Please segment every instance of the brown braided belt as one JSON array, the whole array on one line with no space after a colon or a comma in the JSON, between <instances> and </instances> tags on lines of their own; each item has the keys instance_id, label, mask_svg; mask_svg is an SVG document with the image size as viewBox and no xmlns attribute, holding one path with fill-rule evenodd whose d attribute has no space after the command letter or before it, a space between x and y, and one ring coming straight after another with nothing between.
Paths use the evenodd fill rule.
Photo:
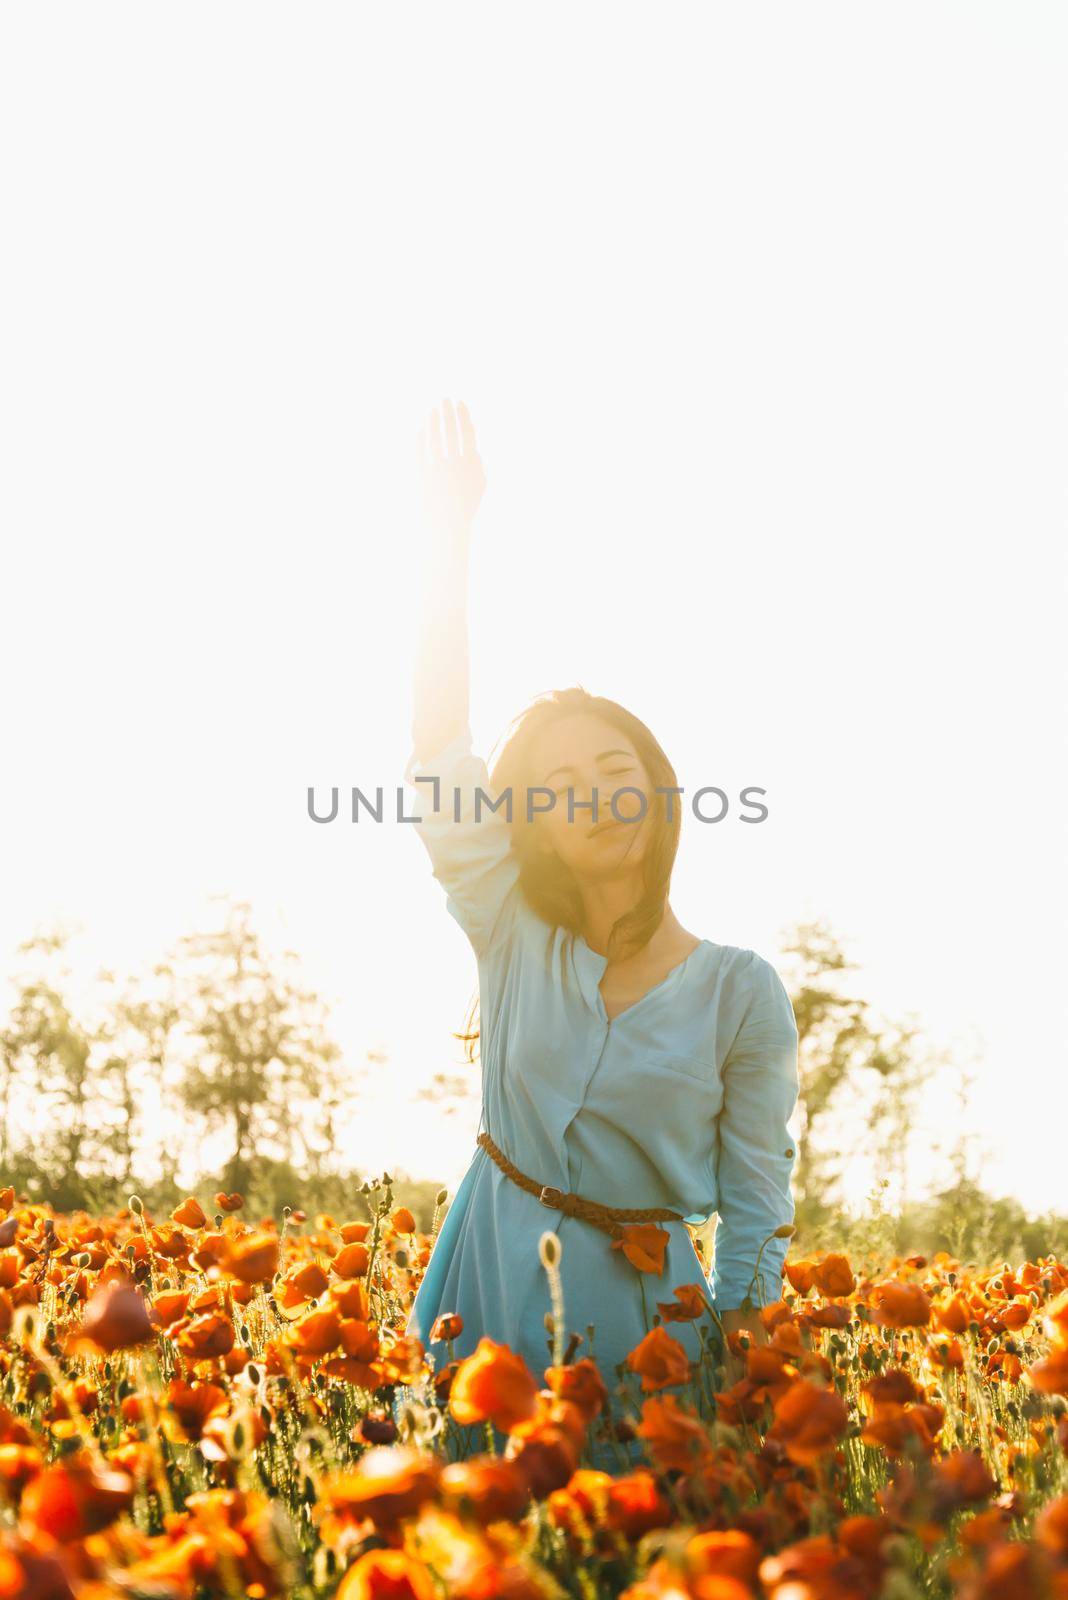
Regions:
<instances>
[{"instance_id":1,"label":"brown braided belt","mask_svg":"<svg viewBox=\"0 0 1068 1600\"><path fill-rule=\"evenodd\" d=\"M676 1220L683 1220L679 1214L665 1208L627 1208L609 1207L576 1194L538 1183L519 1171L498 1147L486 1131L478 1135L477 1142L509 1178L527 1192L538 1198L543 1204L590 1223L616 1239L621 1236L623 1224Z\"/></svg>"}]
</instances>

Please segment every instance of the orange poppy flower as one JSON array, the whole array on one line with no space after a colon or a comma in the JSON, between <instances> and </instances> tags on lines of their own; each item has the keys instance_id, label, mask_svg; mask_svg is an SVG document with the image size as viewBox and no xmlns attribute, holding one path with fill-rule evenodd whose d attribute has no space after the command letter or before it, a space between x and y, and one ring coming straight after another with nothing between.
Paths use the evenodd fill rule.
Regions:
<instances>
[{"instance_id":1,"label":"orange poppy flower","mask_svg":"<svg viewBox=\"0 0 1068 1600\"><path fill-rule=\"evenodd\" d=\"M194 1442L199 1439L208 1420L227 1411L229 1403L226 1391L217 1385L209 1383L189 1384L180 1380L172 1380L165 1391L160 1420L161 1427L166 1437L173 1442Z\"/></svg>"},{"instance_id":2,"label":"orange poppy flower","mask_svg":"<svg viewBox=\"0 0 1068 1600\"><path fill-rule=\"evenodd\" d=\"M1034 1528L1034 1535L1040 1545L1063 1560L1068 1559L1068 1492L1049 1502L1039 1513L1035 1519Z\"/></svg>"},{"instance_id":3,"label":"orange poppy flower","mask_svg":"<svg viewBox=\"0 0 1068 1600\"><path fill-rule=\"evenodd\" d=\"M414 1559L421 1560L436 1578L436 1594L464 1600L547 1600L549 1589L542 1577L531 1572L518 1551L504 1537L494 1537L495 1531L468 1526L451 1512L434 1506L425 1506L405 1540L405 1547ZM560 1593L560 1585L552 1585L552 1593Z\"/></svg>"},{"instance_id":4,"label":"orange poppy flower","mask_svg":"<svg viewBox=\"0 0 1068 1600\"><path fill-rule=\"evenodd\" d=\"M377 1327L373 1328L365 1320L357 1318L345 1318L340 1321L339 1327L341 1347L347 1355L370 1361L375 1359L379 1353L380 1341Z\"/></svg>"},{"instance_id":5,"label":"orange poppy flower","mask_svg":"<svg viewBox=\"0 0 1068 1600\"><path fill-rule=\"evenodd\" d=\"M380 1387L383 1381L382 1377L374 1365L353 1356L334 1356L322 1362L318 1370L323 1375L373 1392Z\"/></svg>"},{"instance_id":6,"label":"orange poppy flower","mask_svg":"<svg viewBox=\"0 0 1068 1600\"><path fill-rule=\"evenodd\" d=\"M284 1336L285 1342L292 1345L304 1355L313 1356L323 1356L335 1350L341 1342L341 1324L339 1315L335 1307L311 1312L288 1330Z\"/></svg>"},{"instance_id":7,"label":"orange poppy flower","mask_svg":"<svg viewBox=\"0 0 1068 1600\"><path fill-rule=\"evenodd\" d=\"M482 1525L501 1520L517 1521L525 1508L529 1497L527 1481L514 1462L484 1457L477 1457L466 1461L450 1463L443 1468L440 1480L440 1496L447 1508L456 1510L460 1515L471 1515Z\"/></svg>"},{"instance_id":8,"label":"orange poppy flower","mask_svg":"<svg viewBox=\"0 0 1068 1600\"><path fill-rule=\"evenodd\" d=\"M370 1316L369 1301L366 1286L362 1281L356 1279L348 1281L333 1283L328 1290L330 1298L344 1317L367 1321Z\"/></svg>"},{"instance_id":9,"label":"orange poppy flower","mask_svg":"<svg viewBox=\"0 0 1068 1600\"><path fill-rule=\"evenodd\" d=\"M1062 1347L1068 1347L1068 1290L1065 1290L1049 1302L1043 1314L1043 1329L1053 1343Z\"/></svg>"},{"instance_id":10,"label":"orange poppy flower","mask_svg":"<svg viewBox=\"0 0 1068 1600\"><path fill-rule=\"evenodd\" d=\"M203 1228L206 1224L207 1218L202 1208L195 1197L189 1196L171 1214L173 1221L183 1227L196 1230Z\"/></svg>"},{"instance_id":11,"label":"orange poppy flower","mask_svg":"<svg viewBox=\"0 0 1068 1600\"><path fill-rule=\"evenodd\" d=\"M377 1368L381 1375L379 1381L386 1383L406 1382L416 1379L422 1370L424 1362L424 1351L421 1342L412 1336L401 1336L393 1340L388 1349L382 1351L377 1360Z\"/></svg>"},{"instance_id":12,"label":"orange poppy flower","mask_svg":"<svg viewBox=\"0 0 1068 1600\"><path fill-rule=\"evenodd\" d=\"M832 1301L807 1309L802 1313L806 1323L812 1326L837 1329L844 1328L852 1319L853 1313L849 1307L836 1301Z\"/></svg>"},{"instance_id":13,"label":"orange poppy flower","mask_svg":"<svg viewBox=\"0 0 1068 1600\"><path fill-rule=\"evenodd\" d=\"M555 1396L550 1389L541 1389L535 1396L535 1411L528 1417L514 1424L511 1430L511 1440L525 1438L544 1437L551 1433L559 1432L567 1436L573 1446L577 1458L585 1446L588 1424L580 1409L568 1399Z\"/></svg>"},{"instance_id":14,"label":"orange poppy flower","mask_svg":"<svg viewBox=\"0 0 1068 1600\"><path fill-rule=\"evenodd\" d=\"M943 1336L928 1340L926 1355L931 1362L948 1369L963 1371L965 1365L963 1348L956 1338L947 1338Z\"/></svg>"},{"instance_id":15,"label":"orange poppy flower","mask_svg":"<svg viewBox=\"0 0 1068 1600\"><path fill-rule=\"evenodd\" d=\"M642 1419L636 1430L638 1436L647 1441L654 1462L662 1472L677 1471L688 1474L711 1460L713 1447L705 1426L695 1413L681 1406L675 1395L665 1395L645 1400L642 1409Z\"/></svg>"},{"instance_id":16,"label":"orange poppy flower","mask_svg":"<svg viewBox=\"0 0 1068 1600\"><path fill-rule=\"evenodd\" d=\"M705 1531L691 1537L684 1548L688 1573L692 1576L725 1576L747 1585L754 1585L761 1558L761 1549L751 1535L739 1529Z\"/></svg>"},{"instance_id":17,"label":"orange poppy flower","mask_svg":"<svg viewBox=\"0 0 1068 1600\"><path fill-rule=\"evenodd\" d=\"M363 1243L355 1242L345 1246L334 1258L330 1266L338 1277L346 1280L360 1278L366 1273L370 1258L368 1249Z\"/></svg>"},{"instance_id":18,"label":"orange poppy flower","mask_svg":"<svg viewBox=\"0 0 1068 1600\"><path fill-rule=\"evenodd\" d=\"M292 1285L305 1300L314 1299L326 1291L330 1280L324 1269L317 1262L309 1262L286 1278L287 1285Z\"/></svg>"},{"instance_id":19,"label":"orange poppy flower","mask_svg":"<svg viewBox=\"0 0 1068 1600\"><path fill-rule=\"evenodd\" d=\"M669 1231L655 1223L622 1224L620 1236L612 1240L611 1249L621 1249L626 1257L638 1270L658 1275L663 1273L665 1252L670 1239Z\"/></svg>"},{"instance_id":20,"label":"orange poppy flower","mask_svg":"<svg viewBox=\"0 0 1068 1600\"><path fill-rule=\"evenodd\" d=\"M376 1549L361 1555L346 1572L336 1592L335 1600L437 1600L438 1591L425 1565L402 1550Z\"/></svg>"},{"instance_id":21,"label":"orange poppy flower","mask_svg":"<svg viewBox=\"0 0 1068 1600\"><path fill-rule=\"evenodd\" d=\"M960 1334L966 1330L973 1319L973 1313L966 1297L958 1290L949 1300L937 1305L933 1308L935 1321L949 1333Z\"/></svg>"},{"instance_id":22,"label":"orange poppy flower","mask_svg":"<svg viewBox=\"0 0 1068 1600\"><path fill-rule=\"evenodd\" d=\"M607 1505L607 1493L613 1481L611 1474L597 1469L578 1468L563 1487L552 1491L546 1499L546 1512L550 1523L565 1532L583 1539L587 1528L597 1526L602 1522Z\"/></svg>"},{"instance_id":23,"label":"orange poppy flower","mask_svg":"<svg viewBox=\"0 0 1068 1600\"><path fill-rule=\"evenodd\" d=\"M1048 1357L1025 1369L1027 1380L1038 1393L1068 1395L1068 1347L1054 1347Z\"/></svg>"},{"instance_id":24,"label":"orange poppy flower","mask_svg":"<svg viewBox=\"0 0 1068 1600\"><path fill-rule=\"evenodd\" d=\"M799 1378L773 1403L774 1419L767 1436L780 1442L790 1459L799 1465L812 1465L833 1448L848 1426L849 1412L845 1402L837 1392Z\"/></svg>"},{"instance_id":25,"label":"orange poppy flower","mask_svg":"<svg viewBox=\"0 0 1068 1600\"><path fill-rule=\"evenodd\" d=\"M23 1491L19 1506L20 1521L62 1543L81 1539L106 1527L131 1506L134 1493L134 1481L124 1472L99 1469L91 1462L72 1457L60 1464L47 1467L29 1482Z\"/></svg>"},{"instance_id":26,"label":"orange poppy flower","mask_svg":"<svg viewBox=\"0 0 1068 1600\"><path fill-rule=\"evenodd\" d=\"M430 1342L447 1341L455 1340L463 1330L463 1319L458 1313L443 1313L437 1317L431 1329Z\"/></svg>"},{"instance_id":27,"label":"orange poppy flower","mask_svg":"<svg viewBox=\"0 0 1068 1600\"><path fill-rule=\"evenodd\" d=\"M314 1516L336 1531L339 1526L369 1520L379 1529L389 1529L402 1519L412 1515L436 1493L442 1465L435 1456L408 1446L374 1446L362 1455L354 1469L326 1479L321 1485Z\"/></svg>"},{"instance_id":28,"label":"orange poppy flower","mask_svg":"<svg viewBox=\"0 0 1068 1600\"><path fill-rule=\"evenodd\" d=\"M706 1285L694 1283L674 1287L674 1301L656 1303L664 1322L681 1321L692 1321L698 1319L711 1308Z\"/></svg>"},{"instance_id":29,"label":"orange poppy flower","mask_svg":"<svg viewBox=\"0 0 1068 1600\"><path fill-rule=\"evenodd\" d=\"M546 1381L553 1394L569 1401L577 1407L587 1424L591 1422L601 1413L607 1400L607 1389L599 1370L592 1359L585 1358L567 1365L548 1367L545 1372Z\"/></svg>"},{"instance_id":30,"label":"orange poppy flower","mask_svg":"<svg viewBox=\"0 0 1068 1600\"><path fill-rule=\"evenodd\" d=\"M611 1480L607 1495L605 1522L610 1529L633 1541L638 1540L653 1529L670 1526L674 1517L673 1508L661 1492L654 1474L647 1469L640 1469L622 1477Z\"/></svg>"},{"instance_id":31,"label":"orange poppy flower","mask_svg":"<svg viewBox=\"0 0 1068 1600\"><path fill-rule=\"evenodd\" d=\"M506 1450L505 1458L512 1462L525 1479L530 1493L537 1500L545 1499L551 1492L564 1486L571 1478L578 1466L580 1449L571 1430L541 1419L517 1423L512 1431Z\"/></svg>"},{"instance_id":32,"label":"orange poppy flower","mask_svg":"<svg viewBox=\"0 0 1068 1600\"><path fill-rule=\"evenodd\" d=\"M148 1343L156 1336L146 1302L140 1291L129 1281L114 1280L93 1295L86 1306L78 1333L79 1337L106 1354Z\"/></svg>"},{"instance_id":33,"label":"orange poppy flower","mask_svg":"<svg viewBox=\"0 0 1068 1600\"><path fill-rule=\"evenodd\" d=\"M484 1336L471 1356L460 1362L453 1378L449 1396L449 1410L459 1424L480 1423L489 1420L505 1432L532 1415L536 1406L537 1384L525 1361L507 1347Z\"/></svg>"},{"instance_id":34,"label":"orange poppy flower","mask_svg":"<svg viewBox=\"0 0 1068 1600\"><path fill-rule=\"evenodd\" d=\"M856 1287L856 1280L845 1255L829 1253L815 1261L813 1272L814 1283L821 1293L830 1297L846 1297L852 1294Z\"/></svg>"},{"instance_id":35,"label":"orange poppy flower","mask_svg":"<svg viewBox=\"0 0 1068 1600\"><path fill-rule=\"evenodd\" d=\"M881 1326L899 1328L928 1326L931 1316L931 1301L919 1285L890 1280L874 1286L871 1296L871 1304L875 1319Z\"/></svg>"},{"instance_id":36,"label":"orange poppy flower","mask_svg":"<svg viewBox=\"0 0 1068 1600\"><path fill-rule=\"evenodd\" d=\"M902 1405L919 1401L922 1397L922 1391L907 1371L900 1367L894 1367L876 1376L863 1385L863 1393L868 1396L874 1406L895 1403Z\"/></svg>"},{"instance_id":37,"label":"orange poppy flower","mask_svg":"<svg viewBox=\"0 0 1068 1600\"><path fill-rule=\"evenodd\" d=\"M341 1323L341 1346L345 1353L323 1363L320 1369L329 1378L338 1378L361 1389L377 1389L385 1379L375 1364L379 1353L379 1333L367 1323L352 1317L344 1317Z\"/></svg>"},{"instance_id":38,"label":"orange poppy flower","mask_svg":"<svg viewBox=\"0 0 1068 1600\"><path fill-rule=\"evenodd\" d=\"M867 1421L860 1436L865 1444L880 1445L891 1455L902 1455L918 1444L926 1456L933 1453L937 1436L945 1422L945 1413L941 1408L922 1404L906 1406L894 1403L880 1403Z\"/></svg>"},{"instance_id":39,"label":"orange poppy flower","mask_svg":"<svg viewBox=\"0 0 1068 1600\"><path fill-rule=\"evenodd\" d=\"M191 1242L180 1228L164 1226L151 1229L152 1247L157 1255L176 1262L185 1261L188 1257Z\"/></svg>"},{"instance_id":40,"label":"orange poppy flower","mask_svg":"<svg viewBox=\"0 0 1068 1600\"><path fill-rule=\"evenodd\" d=\"M190 1291L168 1292L157 1294L152 1303L150 1314L153 1321L162 1327L167 1327L186 1314L190 1299Z\"/></svg>"},{"instance_id":41,"label":"orange poppy flower","mask_svg":"<svg viewBox=\"0 0 1068 1600\"><path fill-rule=\"evenodd\" d=\"M220 1265L228 1275L248 1284L269 1282L278 1270L279 1258L279 1239L275 1234L263 1231L244 1234L233 1241L227 1240L227 1247Z\"/></svg>"},{"instance_id":42,"label":"orange poppy flower","mask_svg":"<svg viewBox=\"0 0 1068 1600\"><path fill-rule=\"evenodd\" d=\"M939 1461L935 1468L932 1489L932 1515L940 1522L944 1522L963 1507L977 1504L988 1499L997 1491L998 1485L979 1452L974 1450L956 1450Z\"/></svg>"},{"instance_id":43,"label":"orange poppy flower","mask_svg":"<svg viewBox=\"0 0 1068 1600\"><path fill-rule=\"evenodd\" d=\"M662 1326L656 1325L626 1357L627 1368L641 1377L642 1391L649 1392L685 1383L690 1380L692 1364L684 1346L667 1333Z\"/></svg>"},{"instance_id":44,"label":"orange poppy flower","mask_svg":"<svg viewBox=\"0 0 1068 1600\"><path fill-rule=\"evenodd\" d=\"M846 1589L838 1578L843 1556L830 1535L821 1534L797 1541L775 1555L766 1557L760 1563L758 1577L768 1593L795 1593L808 1596L837 1596L847 1593L861 1593L856 1587Z\"/></svg>"},{"instance_id":45,"label":"orange poppy flower","mask_svg":"<svg viewBox=\"0 0 1068 1600\"><path fill-rule=\"evenodd\" d=\"M816 1286L816 1260L808 1258L788 1258L784 1264L784 1276L798 1295L805 1296Z\"/></svg>"},{"instance_id":46,"label":"orange poppy flower","mask_svg":"<svg viewBox=\"0 0 1068 1600\"><path fill-rule=\"evenodd\" d=\"M230 1321L220 1314L208 1313L185 1325L177 1335L177 1341L181 1350L192 1360L206 1360L226 1355L233 1348L235 1341L234 1329Z\"/></svg>"}]
</instances>

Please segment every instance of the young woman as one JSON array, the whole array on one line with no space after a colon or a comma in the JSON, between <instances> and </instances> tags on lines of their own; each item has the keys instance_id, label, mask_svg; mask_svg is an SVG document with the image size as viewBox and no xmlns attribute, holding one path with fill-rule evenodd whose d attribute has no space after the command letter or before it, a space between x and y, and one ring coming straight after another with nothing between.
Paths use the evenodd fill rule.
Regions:
<instances>
[{"instance_id":1,"label":"young woman","mask_svg":"<svg viewBox=\"0 0 1068 1600\"><path fill-rule=\"evenodd\" d=\"M541 1384L552 1356L550 1284L539 1260L539 1239L551 1229L559 1243L566 1335L582 1334L575 1358L592 1354L611 1392L617 1366L646 1335L657 1307L685 1285L697 1285L726 1327L765 1336L755 1309L780 1297L786 1226L795 1215L789 1182L796 1152L787 1125L798 1094L797 1035L791 1003L773 966L753 951L701 939L681 925L668 900L683 805L670 762L646 725L615 702L576 688L539 697L517 720L492 774L471 748L467 611L468 538L486 481L468 411L446 400L419 439L432 541L415 676L412 755L403 775L415 791L412 809L450 912L469 938L478 961L482 1106L478 1146L445 1218L407 1325L441 1367L450 1357L444 1342L429 1338L439 1315L456 1312L464 1322L451 1354L470 1355L484 1334L523 1356ZM707 1278L688 1228L719 1212L711 1278ZM701 1351L696 1323L672 1320L666 1328L695 1359Z\"/></svg>"}]
</instances>

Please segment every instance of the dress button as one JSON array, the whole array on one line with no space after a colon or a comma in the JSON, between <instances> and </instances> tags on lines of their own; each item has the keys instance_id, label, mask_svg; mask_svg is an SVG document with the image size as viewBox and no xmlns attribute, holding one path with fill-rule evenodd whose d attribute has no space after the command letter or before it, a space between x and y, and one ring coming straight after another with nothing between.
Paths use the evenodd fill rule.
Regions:
<instances>
[{"instance_id":1,"label":"dress button","mask_svg":"<svg viewBox=\"0 0 1068 1600\"><path fill-rule=\"evenodd\" d=\"M786 1157L792 1157L795 1153L793 1147L787 1147L784 1153Z\"/></svg>"}]
</instances>

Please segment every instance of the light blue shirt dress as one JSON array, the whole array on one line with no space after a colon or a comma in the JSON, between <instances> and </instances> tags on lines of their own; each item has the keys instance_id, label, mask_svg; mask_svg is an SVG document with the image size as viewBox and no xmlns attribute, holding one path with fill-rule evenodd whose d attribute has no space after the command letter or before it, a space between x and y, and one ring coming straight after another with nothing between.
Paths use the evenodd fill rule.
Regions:
<instances>
[{"instance_id":1,"label":"light blue shirt dress","mask_svg":"<svg viewBox=\"0 0 1068 1600\"><path fill-rule=\"evenodd\" d=\"M658 1301L671 1301L674 1286L700 1283L717 1310L739 1307L747 1291L755 1307L779 1299L787 1240L767 1237L795 1217L790 1183L796 1148L787 1124L798 1098L798 1038L792 1004L774 967L756 952L704 941L635 1004L610 1020L598 987L608 961L582 939L541 919L523 895L506 812L475 807L475 789L492 796L486 763L473 753L469 726L434 758L409 761L403 776L416 792L405 814L413 816L451 913L466 934L477 956L480 1000L481 1124L518 1169L537 1181L613 1206L672 1208L684 1221L660 1223L670 1234L662 1276L637 1270L601 1229L547 1206L515 1184L478 1145L449 1207L408 1319L407 1331L422 1340L437 1369L449 1359L446 1346L428 1339L437 1315L458 1312L464 1323L453 1356L468 1356L484 1334L522 1355L540 1383L552 1358L544 1317L552 1310L548 1280L539 1260L539 1239L549 1229L559 1237L566 1331L585 1335L575 1357L593 1355L611 1392L617 1380L614 1369L648 1332ZM718 1212L712 1271L707 1279L686 1225L704 1223ZM701 1347L694 1323L672 1322L666 1328L696 1359Z\"/></svg>"}]
</instances>

